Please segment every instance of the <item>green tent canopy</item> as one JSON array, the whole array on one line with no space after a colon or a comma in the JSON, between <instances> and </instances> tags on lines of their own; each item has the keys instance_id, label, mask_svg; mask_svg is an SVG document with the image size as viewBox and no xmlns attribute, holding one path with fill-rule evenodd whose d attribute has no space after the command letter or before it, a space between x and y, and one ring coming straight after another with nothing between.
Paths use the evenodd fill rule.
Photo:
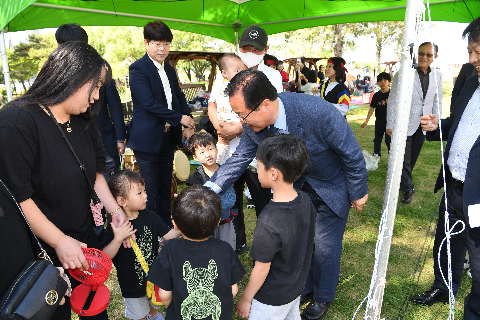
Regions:
<instances>
[{"instance_id":1,"label":"green tent canopy","mask_svg":"<svg viewBox=\"0 0 480 320\"><path fill-rule=\"evenodd\" d=\"M270 34L310 27L346 23L384 21L404 21L406 0L391 1L373 0L362 1L356 0L341 1L331 0L129 0L112 0L0 0L0 28L8 32L45 28L55 28L66 23L76 23L83 26L135 26L142 27L149 21L160 19L167 23L171 29L197 33L214 37L235 43L235 30L241 32L250 25L260 25ZM432 20L439 21L470 22L480 14L480 0L457 1L453 0L431 0L430 4Z\"/></svg>"}]
</instances>

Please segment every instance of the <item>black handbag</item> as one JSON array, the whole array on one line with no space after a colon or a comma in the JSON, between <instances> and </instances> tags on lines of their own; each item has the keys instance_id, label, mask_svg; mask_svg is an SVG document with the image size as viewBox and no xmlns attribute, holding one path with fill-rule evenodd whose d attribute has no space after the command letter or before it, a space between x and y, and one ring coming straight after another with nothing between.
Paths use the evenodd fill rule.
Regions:
<instances>
[{"instance_id":1,"label":"black handbag","mask_svg":"<svg viewBox=\"0 0 480 320\"><path fill-rule=\"evenodd\" d=\"M40 252L39 257L42 259L33 262L29 262L25 265L7 290L3 294L0 298L0 320L23 320L27 319L34 320L46 320L50 319L64 296L68 288L67 282L61 277L58 269L54 267L50 259L31 229L29 224L25 217L21 208L8 188L0 181L5 189L23 217L35 241L31 241L33 246L38 245Z\"/></svg>"}]
</instances>

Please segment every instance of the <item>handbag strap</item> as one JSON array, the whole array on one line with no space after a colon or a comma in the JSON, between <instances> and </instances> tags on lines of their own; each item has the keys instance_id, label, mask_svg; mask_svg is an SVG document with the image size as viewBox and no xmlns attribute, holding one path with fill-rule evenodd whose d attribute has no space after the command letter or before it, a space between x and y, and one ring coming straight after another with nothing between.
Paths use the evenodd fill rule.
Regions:
<instances>
[{"instance_id":1,"label":"handbag strap","mask_svg":"<svg viewBox=\"0 0 480 320\"><path fill-rule=\"evenodd\" d=\"M147 274L148 276L149 269L148 265L145 260L140 249L135 241L133 241L132 237L129 237L129 240L132 248L146 275Z\"/></svg>"},{"instance_id":2,"label":"handbag strap","mask_svg":"<svg viewBox=\"0 0 480 320\"><path fill-rule=\"evenodd\" d=\"M92 197L96 202L97 204L101 202L100 201L88 176L86 168L77 155L65 134L60 125L53 114L51 110L48 107L44 109L46 109L50 116L54 121L56 125L67 144L69 148L74 156L86 178L89 186Z\"/></svg>"},{"instance_id":3,"label":"handbag strap","mask_svg":"<svg viewBox=\"0 0 480 320\"><path fill-rule=\"evenodd\" d=\"M51 262L49 263L53 264L49 256L40 243L38 239L31 228L31 227L25 216L23 211L21 207L18 203L10 190L1 179L0 181L1 183L5 189L8 193L11 199L15 204L17 208L20 212L31 234L35 240L37 245L38 245L40 252L38 255L38 257L45 260Z\"/></svg>"}]
</instances>

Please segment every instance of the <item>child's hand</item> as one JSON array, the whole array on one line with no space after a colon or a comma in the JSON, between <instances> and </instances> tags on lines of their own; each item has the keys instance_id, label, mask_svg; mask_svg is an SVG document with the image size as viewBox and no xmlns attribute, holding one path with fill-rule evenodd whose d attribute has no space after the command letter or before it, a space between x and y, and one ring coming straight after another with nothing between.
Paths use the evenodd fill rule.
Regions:
<instances>
[{"instance_id":1,"label":"child's hand","mask_svg":"<svg viewBox=\"0 0 480 320\"><path fill-rule=\"evenodd\" d=\"M236 311L241 318L248 319L251 307L252 301L247 301L249 300L245 299L243 295L242 295L239 300Z\"/></svg>"},{"instance_id":2,"label":"child's hand","mask_svg":"<svg viewBox=\"0 0 480 320\"><path fill-rule=\"evenodd\" d=\"M114 239L118 240L118 241L122 242L127 239L134 234L137 230L133 230L133 225L129 222L131 221L128 221L124 223L124 224L117 228L114 225L112 221L111 225L114 235Z\"/></svg>"},{"instance_id":3,"label":"child's hand","mask_svg":"<svg viewBox=\"0 0 480 320\"><path fill-rule=\"evenodd\" d=\"M365 128L368 123L366 120L361 126L361 128Z\"/></svg>"}]
</instances>

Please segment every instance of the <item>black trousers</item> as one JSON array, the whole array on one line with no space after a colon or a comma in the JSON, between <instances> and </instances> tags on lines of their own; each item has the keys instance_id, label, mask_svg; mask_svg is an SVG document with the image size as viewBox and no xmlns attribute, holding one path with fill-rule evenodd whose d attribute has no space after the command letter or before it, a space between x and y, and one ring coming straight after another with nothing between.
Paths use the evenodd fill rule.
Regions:
<instances>
[{"instance_id":1,"label":"black trousers","mask_svg":"<svg viewBox=\"0 0 480 320\"><path fill-rule=\"evenodd\" d=\"M408 136L406 142L405 152L400 187L400 189L405 192L414 190L413 178L412 177L412 172L417 160L425 140L425 136L422 131L421 126L419 126L416 131L412 136Z\"/></svg>"},{"instance_id":2,"label":"black trousers","mask_svg":"<svg viewBox=\"0 0 480 320\"><path fill-rule=\"evenodd\" d=\"M269 202L271 198L271 189L266 189L262 187L258 179L258 174L247 169L234 184L234 188L236 195L236 206L238 210L238 216L234 220L236 235L236 246L239 248L246 244L246 238L244 216L243 195L245 183L246 183L250 191L255 207L257 218L263 209Z\"/></svg>"},{"instance_id":3,"label":"black trousers","mask_svg":"<svg viewBox=\"0 0 480 320\"><path fill-rule=\"evenodd\" d=\"M463 272L463 266L467 248L469 253L469 258L472 275L472 287L464 302L464 319L469 320L476 320L480 319L480 247L476 248L472 239L469 234L468 220L466 218L466 213L463 209L463 190L458 188L450 178L447 182L448 209L449 217L449 229L452 228L457 221L463 221L465 224L465 230L461 233L451 236L450 243L453 293L456 294L461 284ZM432 288L442 290L448 297L448 288L443 279L440 271L440 267L446 280L448 281L448 259L447 244L446 239L440 250L440 246L445 237L445 194L439 208L439 214L433 250L435 279ZM452 232L458 232L462 229L462 225L458 223ZM440 264L438 264L438 255L440 251Z\"/></svg>"},{"instance_id":4,"label":"black trousers","mask_svg":"<svg viewBox=\"0 0 480 320\"><path fill-rule=\"evenodd\" d=\"M171 189L173 165L174 154L176 147L173 141L173 132L164 132L161 147L159 152L154 154L133 150L139 167L139 171L145 182L145 187L148 198L146 208L155 212L160 216L167 225L173 228L171 220Z\"/></svg>"},{"instance_id":5,"label":"black trousers","mask_svg":"<svg viewBox=\"0 0 480 320\"><path fill-rule=\"evenodd\" d=\"M381 156L381 145L383 138L384 134L385 136L385 143L387 147L387 150L390 151L391 137L387 134L386 133L386 125L377 125L377 123L375 123L375 127L374 140L373 139L374 145L374 153L380 156Z\"/></svg>"}]
</instances>

